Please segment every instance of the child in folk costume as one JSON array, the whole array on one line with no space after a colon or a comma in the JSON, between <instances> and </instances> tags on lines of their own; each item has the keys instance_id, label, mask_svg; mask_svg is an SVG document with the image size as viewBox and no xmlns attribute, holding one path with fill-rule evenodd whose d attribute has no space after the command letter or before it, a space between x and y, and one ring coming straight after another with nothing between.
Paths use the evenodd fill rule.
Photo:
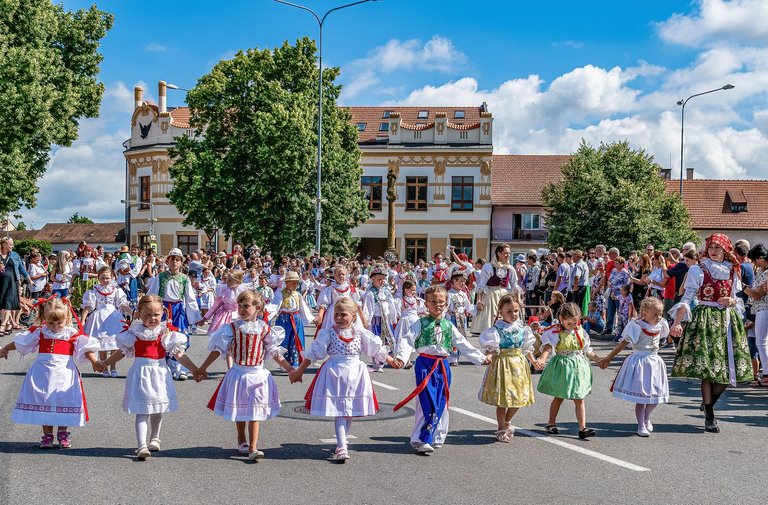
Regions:
<instances>
[{"instance_id":1,"label":"child in folk costume","mask_svg":"<svg viewBox=\"0 0 768 505\"><path fill-rule=\"evenodd\" d=\"M448 299L447 312L447 317L459 330L463 336L468 337L470 333L468 321L468 317L476 312L468 297L465 289L466 279L466 274L462 271L455 269L450 276L450 281L451 287L447 294ZM450 366L457 365L461 353L455 348L449 359Z\"/></svg>"},{"instance_id":2,"label":"child in folk costume","mask_svg":"<svg viewBox=\"0 0 768 505\"><path fill-rule=\"evenodd\" d=\"M318 328L329 329L333 326L334 322L333 313L335 305L339 298L351 297L351 289L347 277L347 269L342 265L337 265L333 270L333 279L326 278L326 282L331 282L320 293L318 297L318 313L315 319L315 324ZM361 311L358 307L358 316L353 324L360 330L364 327L363 321L363 316Z\"/></svg>"},{"instance_id":3,"label":"child in folk costume","mask_svg":"<svg viewBox=\"0 0 768 505\"><path fill-rule=\"evenodd\" d=\"M187 349L189 345L189 328L200 320L200 314L194 291L188 276L181 272L181 267L183 260L183 256L179 248L172 248L168 254L165 261L168 270L159 273L151 282L146 293L161 296L166 312L166 317L170 317L173 326L179 331L187 335ZM187 371L176 359L174 355L167 354L168 365L172 372L175 380L188 380Z\"/></svg>"},{"instance_id":4,"label":"child in folk costume","mask_svg":"<svg viewBox=\"0 0 768 505\"><path fill-rule=\"evenodd\" d=\"M91 246L87 245L82 248L81 255L74 260L73 265L70 299L73 301L73 306L78 309L84 293L93 287L97 282L97 274L99 269L105 265L102 261L94 257L94 251Z\"/></svg>"},{"instance_id":5,"label":"child in folk costume","mask_svg":"<svg viewBox=\"0 0 768 505\"><path fill-rule=\"evenodd\" d=\"M362 310L364 318L368 323L367 327L372 333L381 338L383 344L390 349L394 349L394 326L399 316L398 304L393 297L389 287L385 284L386 278L386 269L378 264L371 270L370 275L372 286L366 292L362 301ZM373 362L373 372L382 372L383 364Z\"/></svg>"},{"instance_id":6,"label":"child in folk costume","mask_svg":"<svg viewBox=\"0 0 768 505\"><path fill-rule=\"evenodd\" d=\"M670 309L669 314L675 318L669 333L674 337L682 335L670 376L696 378L700 379L706 431L716 433L720 431L714 412L714 406L729 384L735 386L737 382L745 382L753 378L749 352L743 321L737 309L742 302L735 295L741 288L740 263L733 253L733 248L728 235L716 233L707 238L705 250L699 265L694 265L689 268L683 288L685 293L681 301ZM691 310L694 297L698 297L699 304ZM682 321L689 321L683 334Z\"/></svg>"},{"instance_id":7,"label":"child in folk costume","mask_svg":"<svg viewBox=\"0 0 768 505\"><path fill-rule=\"evenodd\" d=\"M416 296L417 288L414 282L410 280L406 280L403 285L403 296L400 300L401 305L400 310L400 317L395 328L393 353L397 354L402 337L410 328L414 323L427 314L427 311L423 299ZM410 368L410 359L405 362L405 368Z\"/></svg>"},{"instance_id":8,"label":"child in folk costume","mask_svg":"<svg viewBox=\"0 0 768 505\"><path fill-rule=\"evenodd\" d=\"M311 311L303 298L297 290L300 279L298 273L294 271L288 271L285 276L285 287L275 293L271 303L272 310L278 313L274 324L284 330L284 339L281 343L285 353L284 357L294 366L299 366L301 353L305 347L305 335L304 326L312 321Z\"/></svg>"},{"instance_id":9,"label":"child in folk costume","mask_svg":"<svg viewBox=\"0 0 768 505\"><path fill-rule=\"evenodd\" d=\"M273 289L269 286L268 281L268 276L264 274L260 274L258 278L258 285L253 289L260 293L263 299L265 304L271 303L274 293Z\"/></svg>"},{"instance_id":10,"label":"child in folk costume","mask_svg":"<svg viewBox=\"0 0 768 505\"><path fill-rule=\"evenodd\" d=\"M131 314L132 310L125 293L112 283L112 271L110 267L104 265L98 272L98 284L84 294L82 302L82 320L85 321L84 332L98 340L100 345L99 358L103 361L117 349L116 336L123 331L123 314ZM117 377L117 372L113 365L111 372L106 370L102 373L104 377Z\"/></svg>"},{"instance_id":11,"label":"child in folk costume","mask_svg":"<svg viewBox=\"0 0 768 505\"><path fill-rule=\"evenodd\" d=\"M495 434L499 442L510 442L515 433L511 426L511 420L520 408L534 404L534 395L531 379L530 364L539 370L541 367L533 356L535 339L531 329L520 320L520 303L511 295L505 295L499 302L499 318L492 327L484 331L479 337L479 345L485 352L491 363L484 376L478 399L484 403L496 406L496 414L498 429Z\"/></svg>"},{"instance_id":12,"label":"child in folk costume","mask_svg":"<svg viewBox=\"0 0 768 505\"><path fill-rule=\"evenodd\" d=\"M359 309L351 299L345 297L338 299L334 306L334 323L330 329L321 329L309 348L303 352L303 362L289 376L292 383L300 382L302 375L313 361L320 361L328 357L316 374L305 396L306 405L311 415L334 417L337 446L332 459L342 462L349 458L348 447L352 418L375 415L379 408L367 367L359 356L371 357L378 362L387 362L394 366L394 361L388 354L388 350L377 336L366 330L357 328L354 324Z\"/></svg>"},{"instance_id":13,"label":"child in folk costume","mask_svg":"<svg viewBox=\"0 0 768 505\"><path fill-rule=\"evenodd\" d=\"M264 453L258 449L259 422L278 416L280 409L277 386L271 374L264 364L265 358L273 358L286 372L295 370L282 356L284 350L280 345L284 338L283 328L269 325L260 318L263 310L264 300L258 292L248 289L240 293L237 299L238 319L217 329L209 338L208 348L211 352L195 374L195 380L199 381L203 379L209 366L220 356L231 356L235 364L225 374L207 406L215 415L236 423L238 452L247 455L251 461L264 457ZM246 440L246 425L249 436Z\"/></svg>"},{"instance_id":14,"label":"child in folk costume","mask_svg":"<svg viewBox=\"0 0 768 505\"><path fill-rule=\"evenodd\" d=\"M213 276L209 267L204 267L202 271L202 276L199 281L199 293L201 315L205 316L207 312L212 306L215 300L215 292L217 284L215 277Z\"/></svg>"},{"instance_id":15,"label":"child in folk costume","mask_svg":"<svg viewBox=\"0 0 768 505\"><path fill-rule=\"evenodd\" d=\"M666 341L669 333L668 323L663 317L664 307L662 301L655 297L646 297L640 304L640 318L630 321L625 327L622 340L618 344L600 363L601 368L606 368L614 357L628 345L632 346L633 351L624 361L615 379L611 389L614 397L636 404L635 411L638 424L637 435L641 437L648 437L654 429L650 419L651 414L658 404L667 403L669 399L669 392L665 361L658 355L660 339Z\"/></svg>"},{"instance_id":16,"label":"child in folk costume","mask_svg":"<svg viewBox=\"0 0 768 505\"><path fill-rule=\"evenodd\" d=\"M199 326L203 326L207 321L211 321L208 330L208 334L211 335L220 327L230 323L237 318L237 298L246 288L242 281L244 273L240 270L231 270L226 274L225 283L217 285L213 304L197 324ZM232 358L227 356L227 363L229 369L232 365Z\"/></svg>"},{"instance_id":17,"label":"child in folk costume","mask_svg":"<svg viewBox=\"0 0 768 505\"><path fill-rule=\"evenodd\" d=\"M156 295L144 295L137 304L138 318L124 331L117 336L118 350L102 363L106 366L112 366L124 357L135 358L126 375L124 394L122 408L127 414L135 414L135 431L137 443L137 459L143 461L155 452L160 450L160 432L164 413L178 411L178 402L170 371L166 361L166 354L170 354L192 371L196 370L194 363L183 353L188 340L185 334L173 330L169 320L164 325L165 310L163 300Z\"/></svg>"},{"instance_id":18,"label":"child in folk costume","mask_svg":"<svg viewBox=\"0 0 768 505\"><path fill-rule=\"evenodd\" d=\"M16 335L15 340L0 349L0 358L7 358L9 351L17 350L22 357L37 350L38 354L25 376L11 416L13 423L41 425L43 433L40 448L48 449L53 447L53 427L58 426L56 437L61 448L71 447L70 433L66 430L70 426L84 426L88 419L88 412L80 375L76 365L90 361L95 372L104 371L95 354L100 350L98 341L71 326L71 307L62 299L55 297L47 300L39 306L38 321L41 326L34 326Z\"/></svg>"},{"instance_id":19,"label":"child in folk costume","mask_svg":"<svg viewBox=\"0 0 768 505\"><path fill-rule=\"evenodd\" d=\"M430 283L427 277L428 272L425 268L420 271L420 276L417 281L417 293L421 299L424 299L425 293L431 284Z\"/></svg>"},{"instance_id":20,"label":"child in folk costume","mask_svg":"<svg viewBox=\"0 0 768 505\"><path fill-rule=\"evenodd\" d=\"M317 282L313 279L309 270L304 270L301 276L300 284L302 295L310 309L313 309L317 306L316 291Z\"/></svg>"},{"instance_id":21,"label":"child in folk costume","mask_svg":"<svg viewBox=\"0 0 768 505\"><path fill-rule=\"evenodd\" d=\"M594 430L586 426L586 410L584 400L591 392L592 382L592 370L588 359L598 363L602 359L593 352L588 335L579 324L581 312L577 305L569 302L562 305L558 313L559 324L552 325L541 335L542 349L538 362L544 369L538 384L538 392L554 397L549 410L549 419L545 430L550 434L556 434L560 431L555 423L560 407L565 399L573 400L579 428L578 435L580 439L586 439L596 435ZM554 354L550 362L545 363L550 353Z\"/></svg>"},{"instance_id":22,"label":"child in folk costume","mask_svg":"<svg viewBox=\"0 0 768 505\"><path fill-rule=\"evenodd\" d=\"M414 426L410 441L418 453L432 453L435 447L441 447L445 441L449 424L448 403L451 380L451 372L447 362L453 347L458 348L476 365L486 364L490 362L482 352L472 346L453 324L443 318L446 303L446 291L442 285L433 285L426 291L426 304L429 316L420 319L411 326L400 341L394 368L401 368L414 350L420 354L414 365L417 386L415 390L395 407L395 411L418 395L418 402L415 409Z\"/></svg>"}]
</instances>

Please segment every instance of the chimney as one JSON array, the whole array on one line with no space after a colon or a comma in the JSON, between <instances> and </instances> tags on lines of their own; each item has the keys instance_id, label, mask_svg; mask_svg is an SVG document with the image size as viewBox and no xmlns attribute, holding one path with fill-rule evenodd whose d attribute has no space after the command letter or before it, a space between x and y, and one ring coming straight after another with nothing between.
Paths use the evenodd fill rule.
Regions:
<instances>
[{"instance_id":1,"label":"chimney","mask_svg":"<svg viewBox=\"0 0 768 505\"><path fill-rule=\"evenodd\" d=\"M158 105L159 113L163 113L167 112L166 107L166 86L167 86L165 81L159 81L158 86Z\"/></svg>"},{"instance_id":2,"label":"chimney","mask_svg":"<svg viewBox=\"0 0 768 505\"><path fill-rule=\"evenodd\" d=\"M672 169L668 168L661 168L659 174L662 179L666 180L670 180L671 178L671 173Z\"/></svg>"},{"instance_id":3,"label":"chimney","mask_svg":"<svg viewBox=\"0 0 768 505\"><path fill-rule=\"evenodd\" d=\"M687 168L686 169L686 180L693 180L694 178L694 169L693 167L689 167Z\"/></svg>"},{"instance_id":4,"label":"chimney","mask_svg":"<svg viewBox=\"0 0 768 505\"><path fill-rule=\"evenodd\" d=\"M134 107L135 109L140 107L142 102L143 92L143 88L140 86L135 86L134 91Z\"/></svg>"}]
</instances>

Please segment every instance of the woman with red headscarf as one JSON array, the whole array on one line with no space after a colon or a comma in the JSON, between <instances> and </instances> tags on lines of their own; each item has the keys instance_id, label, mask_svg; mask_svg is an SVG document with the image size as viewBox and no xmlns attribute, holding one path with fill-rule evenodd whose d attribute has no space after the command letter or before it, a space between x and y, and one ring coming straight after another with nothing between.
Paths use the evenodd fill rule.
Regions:
<instances>
[{"instance_id":1,"label":"woman with red headscarf","mask_svg":"<svg viewBox=\"0 0 768 505\"><path fill-rule=\"evenodd\" d=\"M702 406L705 412L705 431L716 433L720 430L714 415L714 407L719 398L729 385L750 380L752 372L746 336L741 316L736 308L740 301L735 295L740 289L740 264L733 254L732 243L727 235L716 233L707 238L700 265L694 265L689 269L684 287L685 293L680 303L676 304L669 312L675 319L670 333L674 336L682 336L672 370L672 377L685 377L701 379ZM695 296L700 303L691 311L690 306ZM682 321L688 321L683 335Z\"/></svg>"}]
</instances>

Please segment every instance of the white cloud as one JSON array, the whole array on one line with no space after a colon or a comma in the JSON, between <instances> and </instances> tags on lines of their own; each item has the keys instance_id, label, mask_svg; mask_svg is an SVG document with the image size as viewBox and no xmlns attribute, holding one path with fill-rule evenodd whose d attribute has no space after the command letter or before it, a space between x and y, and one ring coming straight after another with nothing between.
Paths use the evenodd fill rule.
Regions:
<instances>
[{"instance_id":1,"label":"white cloud","mask_svg":"<svg viewBox=\"0 0 768 505\"><path fill-rule=\"evenodd\" d=\"M144 49L149 52L167 52L169 48L165 45L157 43L150 43L146 45L145 45Z\"/></svg>"},{"instance_id":2,"label":"white cloud","mask_svg":"<svg viewBox=\"0 0 768 505\"><path fill-rule=\"evenodd\" d=\"M558 42L553 42L552 45L554 47L564 47L574 49L581 49L586 45L582 42L570 40Z\"/></svg>"},{"instance_id":3,"label":"white cloud","mask_svg":"<svg viewBox=\"0 0 768 505\"><path fill-rule=\"evenodd\" d=\"M667 20L657 24L658 31L664 41L690 47L699 47L721 41L742 42L752 43L768 41L768 3L764 0L700 0L698 12L692 15L676 14Z\"/></svg>"},{"instance_id":4,"label":"white cloud","mask_svg":"<svg viewBox=\"0 0 768 505\"><path fill-rule=\"evenodd\" d=\"M398 70L415 71L433 71L448 73L458 70L466 64L467 60L466 56L454 46L450 39L436 35L425 43L418 39L412 39L404 41L392 39L385 44L377 47L368 53L365 58L356 60L345 66L344 70L352 76L348 81L343 90L343 98L351 98L381 82L382 76Z\"/></svg>"}]
</instances>

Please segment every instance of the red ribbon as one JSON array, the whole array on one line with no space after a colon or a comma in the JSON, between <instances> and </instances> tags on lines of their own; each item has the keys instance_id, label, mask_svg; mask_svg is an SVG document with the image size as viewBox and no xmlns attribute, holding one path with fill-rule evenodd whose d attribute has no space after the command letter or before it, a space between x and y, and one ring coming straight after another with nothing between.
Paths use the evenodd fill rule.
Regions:
<instances>
[{"instance_id":1,"label":"red ribbon","mask_svg":"<svg viewBox=\"0 0 768 505\"><path fill-rule=\"evenodd\" d=\"M445 368L444 359L447 357L441 356L437 356L426 354L420 354L420 356L436 360L429 372L419 384L405 399L400 402L393 408L393 412L395 412L408 403L425 389L429 380L435 371L439 363L444 377L444 387L446 398L446 405L447 405L450 397L450 393L447 378L447 372Z\"/></svg>"}]
</instances>

